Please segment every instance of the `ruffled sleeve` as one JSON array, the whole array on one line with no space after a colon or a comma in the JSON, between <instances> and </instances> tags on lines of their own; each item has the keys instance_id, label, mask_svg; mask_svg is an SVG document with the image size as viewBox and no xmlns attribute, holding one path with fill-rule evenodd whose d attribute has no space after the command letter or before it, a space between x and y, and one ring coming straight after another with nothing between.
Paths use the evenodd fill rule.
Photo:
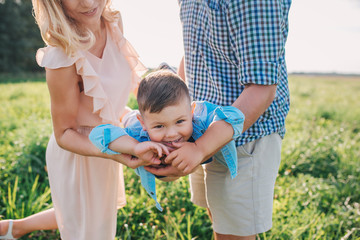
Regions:
<instances>
[{"instance_id":1,"label":"ruffled sleeve","mask_svg":"<svg viewBox=\"0 0 360 240\"><path fill-rule=\"evenodd\" d=\"M48 46L47 47L41 48L37 51L36 58L36 60L39 66L48 68L53 69L61 68L64 67L68 67L74 64L76 60L76 57L70 57L66 55L64 51L63 52L60 48Z\"/></svg>"},{"instance_id":2,"label":"ruffled sleeve","mask_svg":"<svg viewBox=\"0 0 360 240\"><path fill-rule=\"evenodd\" d=\"M109 25L110 33L115 43L119 50L124 56L128 63L132 72L132 91L136 94L139 83L143 74L145 74L148 69L145 67L139 59L139 56L136 51L130 43L123 35L119 27L117 22L110 22Z\"/></svg>"},{"instance_id":3,"label":"ruffled sleeve","mask_svg":"<svg viewBox=\"0 0 360 240\"><path fill-rule=\"evenodd\" d=\"M93 113L98 113L103 120L103 122L111 122L116 124L120 123L117 117L113 111L112 107L107 95L104 90L100 82L100 78L82 53L78 52L72 57L67 56L63 50L56 47L48 46L38 50L36 56L36 60L39 66L51 69L56 69L64 67L68 67L74 64L78 75L82 76L84 87L84 91L85 95L93 98Z\"/></svg>"}]
</instances>

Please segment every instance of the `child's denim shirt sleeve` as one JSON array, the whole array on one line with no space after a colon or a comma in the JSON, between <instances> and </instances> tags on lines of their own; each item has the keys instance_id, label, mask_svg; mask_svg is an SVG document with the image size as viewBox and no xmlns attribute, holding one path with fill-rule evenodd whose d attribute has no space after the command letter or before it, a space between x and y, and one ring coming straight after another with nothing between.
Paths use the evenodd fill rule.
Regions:
<instances>
[{"instance_id":1,"label":"child's denim shirt sleeve","mask_svg":"<svg viewBox=\"0 0 360 240\"><path fill-rule=\"evenodd\" d=\"M91 142L103 152L109 154L120 154L117 152L113 151L108 148L108 146L111 142L124 135L128 135L134 138L140 142L149 141L149 137L146 131L144 131L140 123L137 119L135 114L131 113L131 115L125 123L126 128L123 128L109 124L100 125L94 128L89 135ZM143 166L141 166L135 169L136 174L140 177L142 185L150 196L154 199L156 203L156 207L161 211L163 210L161 206L157 200L156 191L156 187L155 176L151 173L145 170Z\"/></svg>"},{"instance_id":2,"label":"child's denim shirt sleeve","mask_svg":"<svg viewBox=\"0 0 360 240\"><path fill-rule=\"evenodd\" d=\"M212 123L216 121L223 120L227 122L232 125L234 131L233 138L234 139L240 136L242 134L243 126L245 118L242 112L238 109L232 106L221 106L207 102L203 101L198 101L193 103L195 106L193 116L193 123L194 128L193 132L193 136L195 140L202 136L203 134L210 125ZM222 156L223 155L226 162L220 162L224 165L228 167L232 180L237 174L237 154L235 142L234 140L230 142L221 149Z\"/></svg>"},{"instance_id":3,"label":"child's denim shirt sleeve","mask_svg":"<svg viewBox=\"0 0 360 240\"><path fill-rule=\"evenodd\" d=\"M110 149L108 147L111 142L122 136L127 135L128 135L124 128L114 126L110 124L103 124L93 128L89 135L89 138L94 145L102 152L108 154L120 154L117 152L113 151Z\"/></svg>"},{"instance_id":4,"label":"child's denim shirt sleeve","mask_svg":"<svg viewBox=\"0 0 360 240\"><path fill-rule=\"evenodd\" d=\"M146 170L145 170L144 166L141 166L137 168L136 167L135 171L138 176L140 176L141 182L142 185L149 195L154 199L156 203L156 207L159 211L163 211L163 209L160 204L157 200L156 189L156 185L155 176L151 173Z\"/></svg>"}]
</instances>

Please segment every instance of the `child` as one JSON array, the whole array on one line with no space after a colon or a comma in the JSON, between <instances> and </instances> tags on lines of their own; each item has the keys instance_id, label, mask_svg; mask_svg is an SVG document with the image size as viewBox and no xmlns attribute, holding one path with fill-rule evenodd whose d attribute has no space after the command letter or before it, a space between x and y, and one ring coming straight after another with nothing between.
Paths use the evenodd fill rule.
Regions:
<instances>
[{"instance_id":1,"label":"child","mask_svg":"<svg viewBox=\"0 0 360 240\"><path fill-rule=\"evenodd\" d=\"M167 70L160 70L150 74L142 80L139 86L137 97L139 111L131 111L123 118L124 128L117 127L109 124L101 125L94 128L90 134L89 137L93 144L98 147L101 151L110 154L117 154L123 151L124 144L128 143L120 136L129 135L140 142L132 147L143 149L143 155L147 150L149 154L154 154L155 148L137 146L151 141L156 143L160 143L166 146L170 149L176 149L179 143L187 141L194 141L201 136L212 122L223 120L232 125L233 129L233 138L238 137L242 132L244 120L244 116L241 111L234 107L230 106L223 107L207 102L191 102L187 86L179 76ZM225 160L222 164L228 167L232 179L237 175L237 157L235 144L233 140L226 145L221 150ZM157 207L161 212L162 209L156 198L155 177L153 174L147 171L142 166L135 169L137 174L141 176L141 183L148 193L156 202ZM168 181L172 181L178 178L160 178L161 180ZM211 158L203 163L211 162Z\"/></svg>"}]
</instances>

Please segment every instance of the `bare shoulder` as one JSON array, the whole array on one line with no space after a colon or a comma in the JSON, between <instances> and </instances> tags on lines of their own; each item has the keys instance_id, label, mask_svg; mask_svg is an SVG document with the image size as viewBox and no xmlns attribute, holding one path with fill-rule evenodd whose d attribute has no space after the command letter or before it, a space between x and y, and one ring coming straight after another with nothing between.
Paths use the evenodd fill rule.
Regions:
<instances>
[{"instance_id":1,"label":"bare shoulder","mask_svg":"<svg viewBox=\"0 0 360 240\"><path fill-rule=\"evenodd\" d=\"M76 70L75 65L70 65L72 66L55 69L51 69L47 68L46 71L46 79L48 87L52 102L54 103L56 102L64 104L63 102L71 99L73 100L77 99L82 89L82 78L77 74Z\"/></svg>"},{"instance_id":2,"label":"bare shoulder","mask_svg":"<svg viewBox=\"0 0 360 240\"><path fill-rule=\"evenodd\" d=\"M66 129L75 129L77 125L77 119L80 101L80 95L82 82L81 77L77 74L75 66L71 65L72 66L55 69L46 68L46 79L50 95L51 107L51 111L53 124L55 135L59 142L59 137L65 133Z\"/></svg>"},{"instance_id":3,"label":"bare shoulder","mask_svg":"<svg viewBox=\"0 0 360 240\"><path fill-rule=\"evenodd\" d=\"M46 68L46 80L49 86L67 85L78 84L79 81L81 81L81 77L77 74L76 70L75 65L72 65L68 67L57 68L59 69L54 69Z\"/></svg>"}]
</instances>

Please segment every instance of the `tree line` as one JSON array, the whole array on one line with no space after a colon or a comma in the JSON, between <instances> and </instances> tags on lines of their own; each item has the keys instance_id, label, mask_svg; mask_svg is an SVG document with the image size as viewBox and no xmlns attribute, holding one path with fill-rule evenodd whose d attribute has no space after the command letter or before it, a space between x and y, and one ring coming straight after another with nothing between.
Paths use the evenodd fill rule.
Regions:
<instances>
[{"instance_id":1,"label":"tree line","mask_svg":"<svg viewBox=\"0 0 360 240\"><path fill-rule=\"evenodd\" d=\"M0 0L0 73L13 73L36 72L43 70L36 64L35 57L37 49L44 46L44 44L41 38L40 32L35 22L35 20L32 14L32 5L31 0Z\"/></svg>"}]
</instances>

